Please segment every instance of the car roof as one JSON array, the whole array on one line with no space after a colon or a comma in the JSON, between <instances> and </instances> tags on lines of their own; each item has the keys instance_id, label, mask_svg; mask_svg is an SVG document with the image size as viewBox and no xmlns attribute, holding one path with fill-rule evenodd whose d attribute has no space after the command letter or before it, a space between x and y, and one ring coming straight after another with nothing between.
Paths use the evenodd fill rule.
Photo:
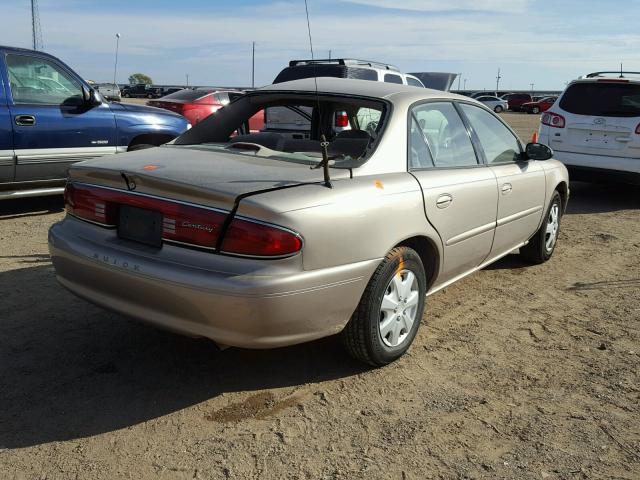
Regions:
<instances>
[{"instance_id":1,"label":"car roof","mask_svg":"<svg viewBox=\"0 0 640 480\"><path fill-rule=\"evenodd\" d=\"M280 91L301 92L316 92L316 82L318 93L360 96L388 99L393 96L413 97L417 100L430 97L435 98L469 99L468 97L437 90L392 83L367 80L347 79L328 77L313 77L270 85L258 89L257 92Z\"/></svg>"}]
</instances>

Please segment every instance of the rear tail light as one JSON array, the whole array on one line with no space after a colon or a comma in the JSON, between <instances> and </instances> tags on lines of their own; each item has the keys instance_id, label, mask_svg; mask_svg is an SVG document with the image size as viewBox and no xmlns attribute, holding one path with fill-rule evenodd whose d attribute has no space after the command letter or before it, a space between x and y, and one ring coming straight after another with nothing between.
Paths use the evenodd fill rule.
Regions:
<instances>
[{"instance_id":1,"label":"rear tail light","mask_svg":"<svg viewBox=\"0 0 640 480\"><path fill-rule=\"evenodd\" d=\"M245 256L262 257L280 257L292 255L302 250L302 238L294 232L278 227L239 218L234 218L225 235L222 245L221 252Z\"/></svg>"},{"instance_id":2,"label":"rear tail light","mask_svg":"<svg viewBox=\"0 0 640 480\"><path fill-rule=\"evenodd\" d=\"M163 213L163 228L162 239L169 241L209 249L215 249L225 218L228 214L210 208L182 203L134 193L87 185L68 183L65 192L65 204L67 212L76 217L108 227L116 227L118 223L119 205L127 205Z\"/></svg>"},{"instance_id":3,"label":"rear tail light","mask_svg":"<svg viewBox=\"0 0 640 480\"><path fill-rule=\"evenodd\" d=\"M556 128L565 128L565 120L563 116L554 113L546 112L543 115L541 120L542 124L550 126Z\"/></svg>"},{"instance_id":4,"label":"rear tail light","mask_svg":"<svg viewBox=\"0 0 640 480\"><path fill-rule=\"evenodd\" d=\"M349 126L349 122L348 118L347 113L346 111L336 111L335 114L335 127L347 127Z\"/></svg>"},{"instance_id":5,"label":"rear tail light","mask_svg":"<svg viewBox=\"0 0 640 480\"><path fill-rule=\"evenodd\" d=\"M635 133L640 135L640 125L639 123L635 130Z\"/></svg>"}]
</instances>

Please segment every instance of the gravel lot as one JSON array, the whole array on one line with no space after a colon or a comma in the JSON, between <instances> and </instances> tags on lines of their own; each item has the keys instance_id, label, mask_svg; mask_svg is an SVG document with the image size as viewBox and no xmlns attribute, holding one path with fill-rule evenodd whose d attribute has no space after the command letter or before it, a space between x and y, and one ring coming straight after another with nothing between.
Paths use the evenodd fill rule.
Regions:
<instances>
[{"instance_id":1,"label":"gravel lot","mask_svg":"<svg viewBox=\"0 0 640 480\"><path fill-rule=\"evenodd\" d=\"M429 298L421 328L409 354L386 369L368 370L346 356L335 338L272 351L218 350L209 342L166 333L102 310L76 298L57 285L46 247L47 228L63 216L60 197L0 202L0 479L208 479L212 478L371 479L479 478L584 479L640 479L640 189L625 186L572 184L572 196L554 258L543 266L527 267L513 255ZM533 116L507 114L505 118L528 140L538 120Z\"/></svg>"}]
</instances>

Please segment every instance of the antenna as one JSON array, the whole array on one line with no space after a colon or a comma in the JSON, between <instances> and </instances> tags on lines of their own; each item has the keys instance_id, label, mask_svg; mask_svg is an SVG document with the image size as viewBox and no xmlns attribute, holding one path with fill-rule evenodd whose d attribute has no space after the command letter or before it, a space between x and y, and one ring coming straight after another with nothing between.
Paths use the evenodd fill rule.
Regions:
<instances>
[{"instance_id":1,"label":"antenna","mask_svg":"<svg viewBox=\"0 0 640 480\"><path fill-rule=\"evenodd\" d=\"M321 132L321 150L323 159L319 164L312 168L316 169L323 168L323 173L325 185L329 188L332 188L329 172L329 158L327 148L329 143L327 142L325 134ZM314 61L313 63L315 89L318 112L318 118L320 122L320 128L322 128L322 121L320 113L320 102L317 82L316 65ZM310 48L312 61L314 60L314 57L308 7L307 0L304 0L306 15Z\"/></svg>"},{"instance_id":2,"label":"antenna","mask_svg":"<svg viewBox=\"0 0 640 480\"><path fill-rule=\"evenodd\" d=\"M37 0L31 0L32 31L32 46L33 50L43 50L43 44L41 28L39 14L38 4Z\"/></svg>"}]
</instances>

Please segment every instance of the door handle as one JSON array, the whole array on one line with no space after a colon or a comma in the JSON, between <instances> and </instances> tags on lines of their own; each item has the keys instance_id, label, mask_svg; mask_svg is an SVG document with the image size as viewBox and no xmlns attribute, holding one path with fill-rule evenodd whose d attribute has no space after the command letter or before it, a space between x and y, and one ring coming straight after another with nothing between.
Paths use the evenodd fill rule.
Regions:
<instances>
[{"instance_id":1,"label":"door handle","mask_svg":"<svg viewBox=\"0 0 640 480\"><path fill-rule=\"evenodd\" d=\"M506 183L502 185L501 190L504 195L509 194L512 190L512 186L510 183Z\"/></svg>"},{"instance_id":2,"label":"door handle","mask_svg":"<svg viewBox=\"0 0 640 480\"><path fill-rule=\"evenodd\" d=\"M15 121L16 125L21 126L35 126L36 122L36 120L35 116L31 115L16 115L15 117Z\"/></svg>"},{"instance_id":3,"label":"door handle","mask_svg":"<svg viewBox=\"0 0 640 480\"><path fill-rule=\"evenodd\" d=\"M631 138L626 136L620 136L615 138L616 141L626 143L631 141Z\"/></svg>"},{"instance_id":4,"label":"door handle","mask_svg":"<svg viewBox=\"0 0 640 480\"><path fill-rule=\"evenodd\" d=\"M443 209L447 207L452 203L453 199L453 197L449 194L442 194L437 198L436 203L437 208Z\"/></svg>"}]
</instances>

